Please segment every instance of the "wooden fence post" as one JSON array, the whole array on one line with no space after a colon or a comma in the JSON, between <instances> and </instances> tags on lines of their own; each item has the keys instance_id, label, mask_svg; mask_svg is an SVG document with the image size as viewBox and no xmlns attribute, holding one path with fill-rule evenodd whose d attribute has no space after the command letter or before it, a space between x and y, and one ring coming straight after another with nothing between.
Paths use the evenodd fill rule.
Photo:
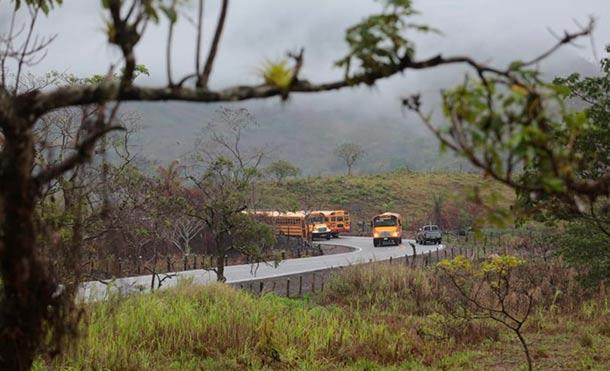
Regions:
<instances>
[{"instance_id":1,"label":"wooden fence post","mask_svg":"<svg viewBox=\"0 0 610 371\"><path fill-rule=\"evenodd\" d=\"M390 256L389 261L390 264L392 264L392 256Z\"/></svg>"},{"instance_id":2,"label":"wooden fence post","mask_svg":"<svg viewBox=\"0 0 610 371\"><path fill-rule=\"evenodd\" d=\"M290 297L290 278L287 279L286 290L286 297Z\"/></svg>"},{"instance_id":3,"label":"wooden fence post","mask_svg":"<svg viewBox=\"0 0 610 371\"><path fill-rule=\"evenodd\" d=\"M264 294L263 293L264 286L264 282L262 281L260 281L259 294L260 295Z\"/></svg>"},{"instance_id":4,"label":"wooden fence post","mask_svg":"<svg viewBox=\"0 0 610 371\"><path fill-rule=\"evenodd\" d=\"M298 290L299 297L302 296L302 292L303 278L302 276L299 276L299 292Z\"/></svg>"},{"instance_id":5,"label":"wooden fence post","mask_svg":"<svg viewBox=\"0 0 610 371\"><path fill-rule=\"evenodd\" d=\"M170 256L168 256L170 255L166 256L166 262L167 272L171 272L171 267Z\"/></svg>"},{"instance_id":6,"label":"wooden fence post","mask_svg":"<svg viewBox=\"0 0 610 371\"><path fill-rule=\"evenodd\" d=\"M316 274L314 271L312 274L312 285L311 290L312 288L312 293L315 293L315 284Z\"/></svg>"},{"instance_id":7,"label":"wooden fence post","mask_svg":"<svg viewBox=\"0 0 610 371\"><path fill-rule=\"evenodd\" d=\"M193 269L197 269L197 256L195 253L193 256Z\"/></svg>"},{"instance_id":8,"label":"wooden fence post","mask_svg":"<svg viewBox=\"0 0 610 371\"><path fill-rule=\"evenodd\" d=\"M186 272L187 269L187 255L184 255L183 258L183 267Z\"/></svg>"},{"instance_id":9,"label":"wooden fence post","mask_svg":"<svg viewBox=\"0 0 610 371\"><path fill-rule=\"evenodd\" d=\"M408 254L405 254L405 265L408 266L409 262L408 258Z\"/></svg>"},{"instance_id":10,"label":"wooden fence post","mask_svg":"<svg viewBox=\"0 0 610 371\"><path fill-rule=\"evenodd\" d=\"M439 249L440 248L436 247L436 258L437 262L440 261L440 254Z\"/></svg>"}]
</instances>

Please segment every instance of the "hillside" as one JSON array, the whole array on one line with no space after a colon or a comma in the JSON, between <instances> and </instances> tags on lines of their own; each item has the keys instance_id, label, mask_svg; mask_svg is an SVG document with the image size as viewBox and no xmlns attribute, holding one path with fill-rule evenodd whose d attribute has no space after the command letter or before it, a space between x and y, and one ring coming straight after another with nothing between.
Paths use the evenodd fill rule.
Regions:
<instances>
[{"instance_id":1,"label":"hillside","mask_svg":"<svg viewBox=\"0 0 610 371\"><path fill-rule=\"evenodd\" d=\"M472 196L475 188L480 190L483 198L494 193L498 195L498 206L507 207L515 195L511 191L490 180L486 180L477 174L458 172L421 172L396 171L377 175L324 177L320 176L289 180L283 184L269 183L262 184L260 207L289 210L294 209L319 209L338 208L350 210L353 222L369 221L372 216L380 212L391 211L399 212L403 215L408 230L414 230L416 225L433 220L434 197L441 197L441 221L445 229L457 228L460 221L467 224L471 223L472 219L485 214L485 207L473 201Z\"/></svg>"},{"instance_id":2,"label":"hillside","mask_svg":"<svg viewBox=\"0 0 610 371\"><path fill-rule=\"evenodd\" d=\"M407 167L412 170L472 170L471 166L464 160L450 153L440 154L437 140L417 117L400 108L400 98L407 94L420 92L427 109L438 113L440 109L440 91L462 82L464 69L455 67L431 71L423 71L414 76L381 81L376 89L361 87L329 94L311 95L293 94L286 103L274 99L220 104L202 104L182 102L147 103L125 103L123 111L132 113L141 129L134 137L134 145L138 146L137 152L147 159L167 163L193 150L195 138L209 134L205 132L206 125L218 120L218 110L224 107L235 109L245 108L256 117L257 125L248 129L241 140L244 148L264 147L270 150L269 160L284 159L294 163L302 169L304 175L334 175L345 171L342 164L333 153L334 149L343 142L353 142L362 146L368 155L354 168L357 173L379 173ZM542 66L546 76L551 79L555 76L565 76L575 71L588 75L596 74L597 70L591 63L574 54L565 52L562 58ZM439 116L436 124L443 124Z\"/></svg>"}]
</instances>

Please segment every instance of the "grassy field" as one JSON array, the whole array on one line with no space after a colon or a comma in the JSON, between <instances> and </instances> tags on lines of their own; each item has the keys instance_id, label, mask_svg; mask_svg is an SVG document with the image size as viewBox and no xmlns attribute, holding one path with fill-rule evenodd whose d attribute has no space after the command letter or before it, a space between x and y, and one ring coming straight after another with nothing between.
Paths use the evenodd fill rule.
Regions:
<instances>
[{"instance_id":1,"label":"grassy field","mask_svg":"<svg viewBox=\"0 0 610 371\"><path fill-rule=\"evenodd\" d=\"M177 288L149 295L141 295L99 303L86 308L80 341L61 357L51 360L39 359L34 369L190 370L279 369L323 370L487 369L523 369L525 365L520 346L506 329L491 320L463 320L450 316L446 310L446 302L458 300L435 270L415 270L395 265L379 264L344 269L330 281L322 294L298 299L287 299L273 295L253 296L221 284L195 287L186 283ZM524 335L530 344L536 369L610 369L610 304L606 289L589 291L582 289L574 280L574 272L558 263L538 272L544 278L537 289L537 304L526 325Z\"/></svg>"},{"instance_id":2,"label":"grassy field","mask_svg":"<svg viewBox=\"0 0 610 371\"><path fill-rule=\"evenodd\" d=\"M478 189L483 199L496 198L496 206L507 207L514 198L513 192L497 183L483 178L477 174L457 172L418 172L396 171L377 175L318 177L312 177L289 180L282 184L270 183L263 184L261 192L261 207L280 209L326 209L333 208L350 210L355 221L369 221L371 217L378 213L388 211L396 211L406 216L407 227L411 229L432 219L433 197L441 197L443 206L443 217L454 225L461 209L468 212L475 217L485 214L485 210L475 199L473 190Z\"/></svg>"}]
</instances>

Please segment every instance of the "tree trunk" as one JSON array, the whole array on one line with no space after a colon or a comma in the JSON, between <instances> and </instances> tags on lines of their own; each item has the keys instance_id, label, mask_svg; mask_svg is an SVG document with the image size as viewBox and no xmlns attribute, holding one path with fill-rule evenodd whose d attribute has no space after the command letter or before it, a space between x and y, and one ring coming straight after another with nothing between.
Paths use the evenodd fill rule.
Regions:
<instances>
[{"instance_id":1,"label":"tree trunk","mask_svg":"<svg viewBox=\"0 0 610 371\"><path fill-rule=\"evenodd\" d=\"M214 240L216 246L215 250L216 254L216 266L217 282L226 282L226 278L224 275L224 270L226 261L225 260L226 250L225 252L224 238L221 236L216 236L215 241Z\"/></svg>"},{"instance_id":2,"label":"tree trunk","mask_svg":"<svg viewBox=\"0 0 610 371\"><path fill-rule=\"evenodd\" d=\"M34 221L35 195L31 172L34 159L34 146L32 131L20 122L5 122L5 131L6 141L1 160L0 202L4 219L2 227L2 243L0 243L0 276L4 296L0 305L0 370L29 370L39 345L43 338L42 323L48 315L47 309L50 304L54 285L49 281L47 271L43 265L36 257L35 246L36 242Z\"/></svg>"},{"instance_id":3,"label":"tree trunk","mask_svg":"<svg viewBox=\"0 0 610 371\"><path fill-rule=\"evenodd\" d=\"M219 282L226 282L226 278L224 275L225 262L225 258L224 254L219 253L216 258L217 260L216 268L217 280Z\"/></svg>"}]
</instances>

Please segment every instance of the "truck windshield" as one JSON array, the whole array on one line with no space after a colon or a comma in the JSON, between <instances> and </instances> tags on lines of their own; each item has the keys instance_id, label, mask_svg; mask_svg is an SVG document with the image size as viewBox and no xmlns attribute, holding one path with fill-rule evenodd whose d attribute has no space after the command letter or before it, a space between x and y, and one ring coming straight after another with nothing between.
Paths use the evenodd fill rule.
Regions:
<instances>
[{"instance_id":1,"label":"truck windshield","mask_svg":"<svg viewBox=\"0 0 610 371\"><path fill-rule=\"evenodd\" d=\"M390 217L386 217L382 218L375 218L373 222L374 226L375 227L392 226L396 226L397 222L396 218Z\"/></svg>"}]
</instances>

